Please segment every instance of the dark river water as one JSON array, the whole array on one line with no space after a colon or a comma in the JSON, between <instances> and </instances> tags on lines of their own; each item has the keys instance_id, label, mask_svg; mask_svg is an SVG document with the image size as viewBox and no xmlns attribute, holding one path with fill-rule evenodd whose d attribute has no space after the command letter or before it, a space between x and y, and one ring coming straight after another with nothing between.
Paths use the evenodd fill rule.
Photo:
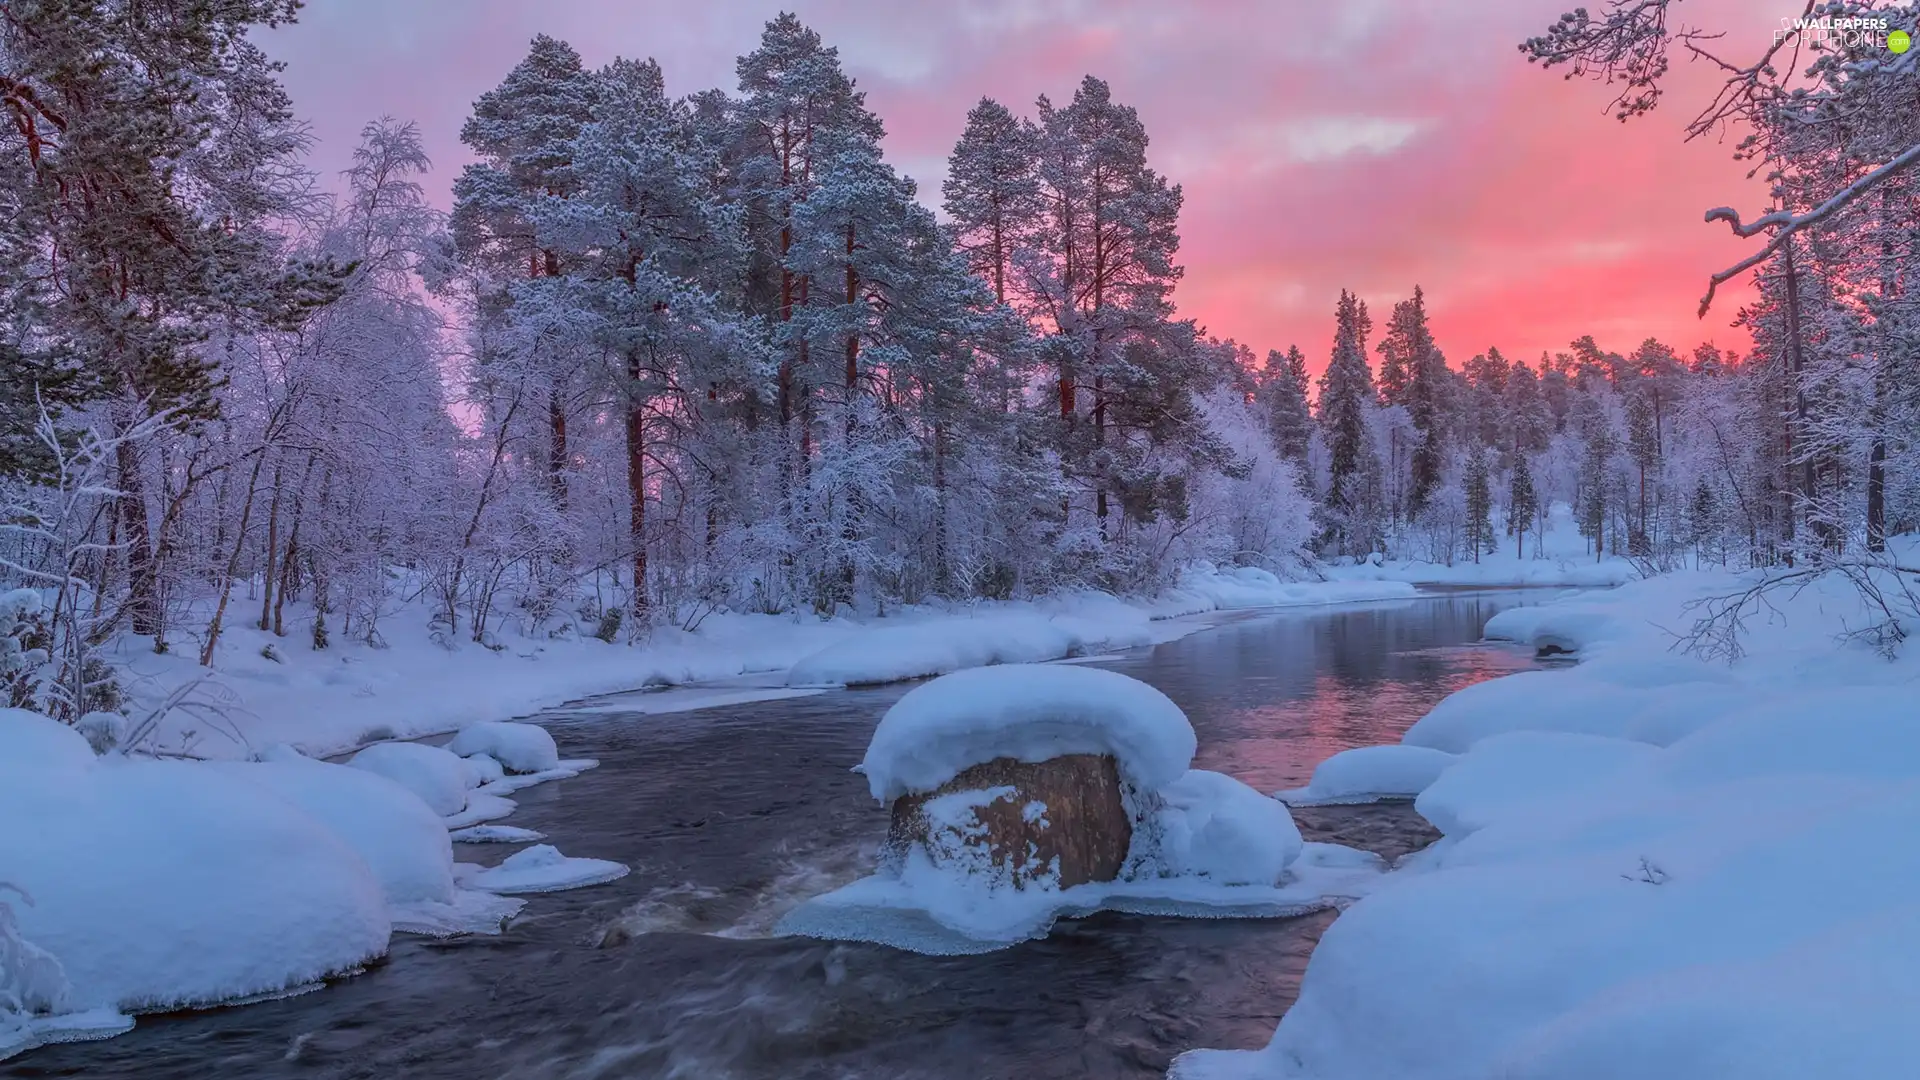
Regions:
<instances>
[{"instance_id":1,"label":"dark river water","mask_svg":"<svg viewBox=\"0 0 1920 1080\"><path fill-rule=\"evenodd\" d=\"M870 945L773 938L766 931L789 906L867 872L888 820L849 767L859 760L878 717L906 688L897 686L653 716L589 711L548 716L565 756L601 758L601 769L521 792L510 824L541 830L566 853L626 861L635 872L614 884L535 898L503 935L438 941L399 936L385 965L312 994L213 1012L142 1018L135 1032L108 1042L44 1048L0 1065L0 1076L125 1080L291 1078L577 1078L1018 1080L1157 1077L1184 1048L1262 1046L1294 997L1311 949L1333 914L1278 920L1187 920L1106 915L1062 923L1048 939L978 957L924 957ZM1493 612L1551 594L1517 590L1444 593L1419 600L1334 610L1262 614L1102 663L1159 687L1187 711L1200 738L1196 766L1226 772L1266 791L1305 784L1315 762L1345 747L1390 741L1448 692L1534 663L1515 649L1475 644ZM1405 805L1297 810L1306 837L1349 844L1396 858L1435 836ZM517 848L460 845L458 858L493 863Z\"/></svg>"}]
</instances>

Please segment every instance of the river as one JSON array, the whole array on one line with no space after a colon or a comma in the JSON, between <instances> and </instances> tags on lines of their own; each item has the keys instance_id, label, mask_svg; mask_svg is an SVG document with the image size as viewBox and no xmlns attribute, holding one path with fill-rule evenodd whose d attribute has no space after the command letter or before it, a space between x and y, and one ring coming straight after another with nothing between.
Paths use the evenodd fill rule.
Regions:
<instances>
[{"instance_id":1,"label":"river","mask_svg":"<svg viewBox=\"0 0 1920 1080\"><path fill-rule=\"evenodd\" d=\"M134 1033L108 1042L43 1048L0 1066L0 1075L98 1080L590 1078L1020 1080L1156 1077L1185 1048L1262 1046L1296 993L1309 955L1331 913L1281 920L1186 920L1109 915L1062 923L1048 939L979 957L923 957L874 946L773 938L766 931L786 907L867 872L887 818L851 772L881 712L906 689L897 685L648 717L593 708L545 715L566 757L599 757L602 768L517 794L521 808L507 823L540 830L566 853L626 861L635 872L615 884L535 898L504 935L436 941L400 936L383 966L311 994L216 1011L142 1018ZM1200 740L1196 767L1227 772L1266 792L1305 783L1318 760L1346 747L1391 741L1443 696L1463 686L1534 665L1519 649L1476 643L1493 612L1553 595L1541 589L1438 592L1413 601L1250 615L1184 639L1099 662L1159 687L1188 712ZM1435 836L1406 805L1297 810L1306 838L1353 844L1395 859ZM514 848L461 845L458 858L494 863Z\"/></svg>"}]
</instances>

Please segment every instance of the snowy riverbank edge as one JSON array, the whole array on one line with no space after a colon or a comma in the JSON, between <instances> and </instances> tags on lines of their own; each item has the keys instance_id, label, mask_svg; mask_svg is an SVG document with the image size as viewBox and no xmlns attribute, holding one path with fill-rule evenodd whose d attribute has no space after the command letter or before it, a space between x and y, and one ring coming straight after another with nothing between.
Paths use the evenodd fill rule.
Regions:
<instances>
[{"instance_id":1,"label":"snowy riverbank edge","mask_svg":"<svg viewBox=\"0 0 1920 1080\"><path fill-rule=\"evenodd\" d=\"M1487 625L1487 637L1573 651L1579 664L1485 681L1444 699L1388 753L1365 748L1328 759L1308 791L1416 795L1415 807L1445 834L1340 916L1313 953L1300 994L1264 1050L1188 1052L1168 1074L1176 1080L1419 1080L1593 1080L1621 1076L1687 1076L1691 1080L1904 1075L1920 1046L1911 1018L1920 1001L1920 857L1910 839L1920 820L1920 661L1882 658L1858 633L1876 621L1839 575L1776 593L1749 614L1740 660L1713 664L1676 649L1709 599L1736 596L1762 579L1756 574L1686 572L1500 613Z\"/></svg>"},{"instance_id":2,"label":"snowy riverbank edge","mask_svg":"<svg viewBox=\"0 0 1920 1080\"><path fill-rule=\"evenodd\" d=\"M1208 628L1230 615L1266 609L1411 599L1418 591L1405 581L1281 581L1260 569L1218 570L1202 565L1174 588L1150 599L1124 599L1093 591L952 609L910 608L871 620L724 613L710 617L692 632L667 627L634 644L608 643L589 637L506 637L498 650L465 641L449 646L434 640L423 604L387 616L380 645L339 639L326 651L314 651L298 636L279 637L247 625L223 634L211 672L185 653L155 655L147 638L120 638L106 651L133 700L128 712L137 715L199 679L188 693L207 707L168 715L155 738L157 748L200 758L237 758L282 742L312 756L335 756L377 741L442 735L478 722L527 715L583 699L644 689L714 687L712 692L632 696L632 711L662 712L799 694L823 688L902 681L981 665L1062 659L1162 643Z\"/></svg>"}]
</instances>

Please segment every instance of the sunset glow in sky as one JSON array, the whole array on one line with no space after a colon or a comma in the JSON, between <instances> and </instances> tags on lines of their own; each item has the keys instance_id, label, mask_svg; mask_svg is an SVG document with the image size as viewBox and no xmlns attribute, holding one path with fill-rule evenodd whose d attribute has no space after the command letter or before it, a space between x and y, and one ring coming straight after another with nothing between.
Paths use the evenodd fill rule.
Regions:
<instances>
[{"instance_id":1,"label":"sunset glow in sky","mask_svg":"<svg viewBox=\"0 0 1920 1080\"><path fill-rule=\"evenodd\" d=\"M595 67L619 55L657 57L674 93L735 84L734 59L755 46L764 20L789 7L833 45L887 127L887 156L936 203L945 162L970 106L986 94L1025 114L1041 92L1064 102L1084 73L1104 77L1148 125L1151 163L1186 190L1179 308L1217 336L1234 338L1257 351L1299 343L1317 372L1327 357L1338 290L1350 287L1369 302L1379 326L1393 302L1424 286L1439 344L1455 366L1490 345L1529 361L1585 332L1622 353L1652 335L1687 352L1701 340L1745 348L1745 336L1729 325L1750 288L1725 289L1704 322L1693 315L1709 274L1740 259L1750 244L1700 220L1708 207L1764 208L1764 188L1730 158L1730 143L1681 142L1681 130L1711 85L1711 73L1677 58L1668 101L1656 114L1624 125L1610 117L1608 90L1526 65L1515 44L1546 27L1570 0L1266 0L1124 3L1083 0L969 0L965 3L709 0L317 0L296 25L265 34L265 47L289 64L284 79L318 139L317 164L330 177L344 166L359 125L385 111L420 123L436 164L435 193L441 202L467 155L456 136L474 98L497 83L540 31L570 41ZM1774 0L1690 0L1681 10L1694 24L1725 30L1730 54L1763 49L1782 12Z\"/></svg>"}]
</instances>

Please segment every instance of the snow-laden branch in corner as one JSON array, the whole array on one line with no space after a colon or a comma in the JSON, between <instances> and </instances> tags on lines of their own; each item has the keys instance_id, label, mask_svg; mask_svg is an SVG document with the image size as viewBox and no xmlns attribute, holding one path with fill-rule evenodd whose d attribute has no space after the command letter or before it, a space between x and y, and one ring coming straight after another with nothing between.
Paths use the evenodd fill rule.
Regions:
<instances>
[{"instance_id":1,"label":"snow-laden branch in corner","mask_svg":"<svg viewBox=\"0 0 1920 1080\"><path fill-rule=\"evenodd\" d=\"M1811 210L1799 215L1783 210L1769 213L1743 224L1737 211L1725 206L1706 211L1705 222L1727 221L1736 235L1745 239L1768 229L1776 230L1763 248L1728 269L1712 275L1708 290L1701 302L1698 313L1703 319L1713 300L1718 286L1766 260L1796 232L1815 225L1866 194L1893 175L1920 161L1920 144L1915 144L1885 163L1864 175Z\"/></svg>"}]
</instances>

